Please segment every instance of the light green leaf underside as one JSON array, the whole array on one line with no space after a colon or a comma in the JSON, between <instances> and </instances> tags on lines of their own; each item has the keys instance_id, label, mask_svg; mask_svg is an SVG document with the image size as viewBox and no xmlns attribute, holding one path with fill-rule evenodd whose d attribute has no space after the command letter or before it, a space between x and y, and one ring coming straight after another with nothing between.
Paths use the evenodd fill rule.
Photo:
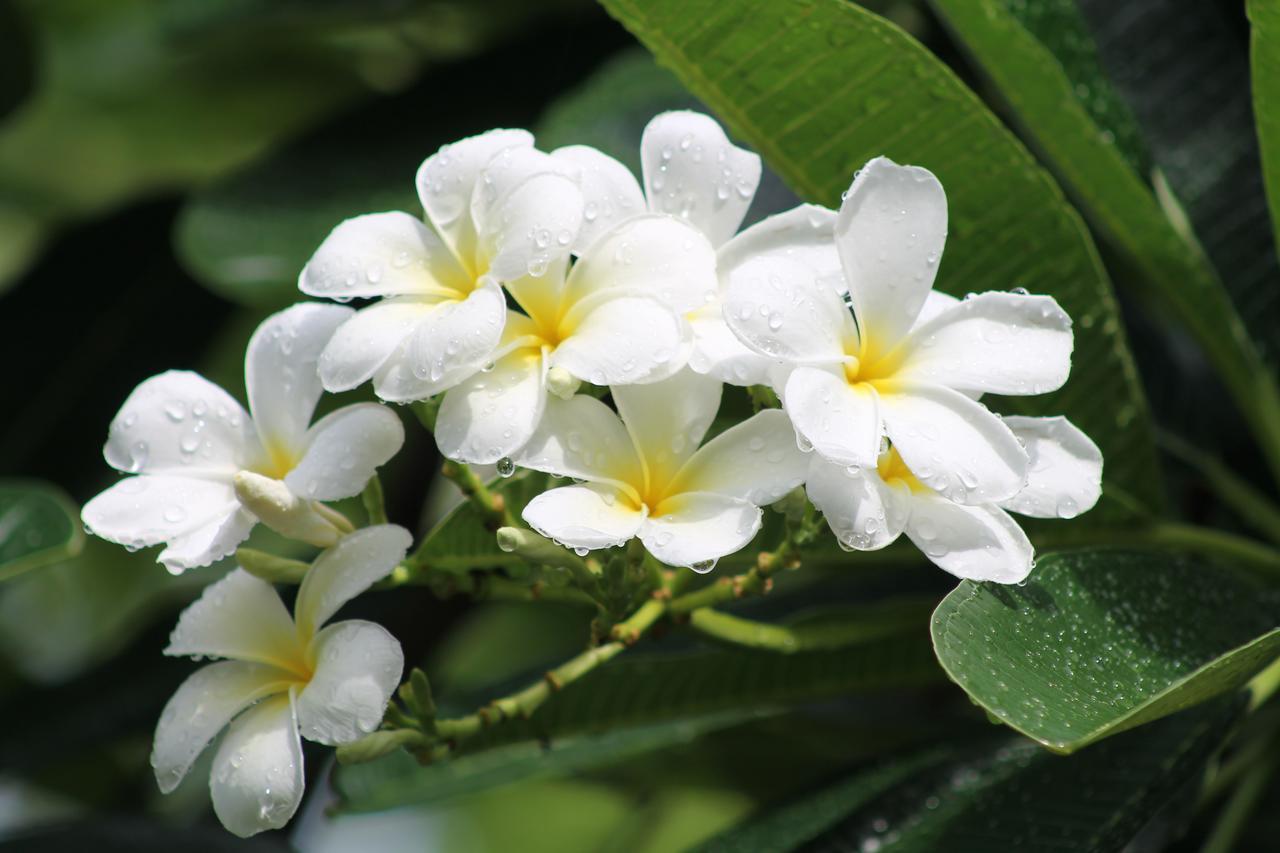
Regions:
<instances>
[{"instance_id":1,"label":"light green leaf underside","mask_svg":"<svg viewBox=\"0 0 1280 853\"><path fill-rule=\"evenodd\" d=\"M999 403L1001 409L1036 414L1066 414L1097 440L1107 458L1107 485L1139 497L1148 507L1162 504L1149 420L1107 277L1082 222L1024 148L941 62L891 23L841 0L802 0L785 4L764 0L603 0L604 4L741 137L761 153L773 169L806 199L834 207L859 167L878 154L933 169L947 189L951 215L950 235L937 286L952 293L1021 287L1054 295L1076 321L1075 364L1071 381L1057 394Z\"/></svg>"},{"instance_id":2,"label":"light green leaf underside","mask_svg":"<svg viewBox=\"0 0 1280 853\"><path fill-rule=\"evenodd\" d=\"M935 649L945 670L977 703L1008 725L1056 751L1069 752L1237 688L1280 654L1276 607L1261 602L1254 591L1212 565L1163 553L1101 550L1054 554L1043 558L1026 586L1011 587L964 582L940 604L931 622Z\"/></svg>"},{"instance_id":3,"label":"light green leaf underside","mask_svg":"<svg viewBox=\"0 0 1280 853\"><path fill-rule=\"evenodd\" d=\"M0 485L0 580L6 580L29 570L74 556L83 547L84 537L78 509L60 489L42 482L21 480L1 480Z\"/></svg>"},{"instance_id":4,"label":"light green leaf underside","mask_svg":"<svg viewBox=\"0 0 1280 853\"><path fill-rule=\"evenodd\" d=\"M1095 227L1140 273L1145 290L1170 306L1198 339L1256 432L1266 436L1280 430L1280 397L1240 316L1211 264L1190 235L1181 234L1143 177L1135 172L1114 140L1114 131L1099 126L1081 102L1076 85L1052 52L1026 29L1001 0L930 0L935 9L1010 106L1018 123ZM1033 0L1030 6L1045 6L1049 0ZM1280 454L1272 463L1280 470Z\"/></svg>"},{"instance_id":5,"label":"light green leaf underside","mask_svg":"<svg viewBox=\"0 0 1280 853\"><path fill-rule=\"evenodd\" d=\"M1247 0L1247 11L1252 29L1250 51L1252 74L1252 93L1266 189L1276 246L1280 247L1280 5L1271 0Z\"/></svg>"},{"instance_id":6,"label":"light green leaf underside","mask_svg":"<svg viewBox=\"0 0 1280 853\"><path fill-rule=\"evenodd\" d=\"M954 746L911 755L868 769L737 827L698 848L703 853L766 853L860 851L884 853L991 853L995 851L1083 851L1119 853L1156 815L1187 794L1187 781L1199 772L1228 735L1241 703L1226 701L1180 715L1066 758L1048 753L1023 740L985 738L970 748Z\"/></svg>"}]
</instances>

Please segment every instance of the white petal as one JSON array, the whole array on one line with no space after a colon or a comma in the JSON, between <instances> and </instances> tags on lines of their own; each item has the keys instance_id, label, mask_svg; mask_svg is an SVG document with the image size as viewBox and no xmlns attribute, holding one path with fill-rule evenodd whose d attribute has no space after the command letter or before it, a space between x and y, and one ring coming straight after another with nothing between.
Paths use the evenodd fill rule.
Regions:
<instances>
[{"instance_id":1,"label":"white petal","mask_svg":"<svg viewBox=\"0 0 1280 853\"><path fill-rule=\"evenodd\" d=\"M775 254L804 263L814 271L816 278L837 290L845 290L841 265L834 239L834 230L837 217L836 212L817 205L803 204L789 210L769 217L744 230L720 247L718 254L719 269L722 281L727 281L732 272L744 263L758 256Z\"/></svg>"},{"instance_id":2,"label":"white petal","mask_svg":"<svg viewBox=\"0 0 1280 853\"><path fill-rule=\"evenodd\" d=\"M911 513L905 531L912 542L938 566L960 578L1001 583L1016 583L1026 579L1033 565L1034 549L1023 531L1007 513L993 505L969 506L957 504L943 498L917 492L912 495Z\"/></svg>"},{"instance_id":3,"label":"white petal","mask_svg":"<svg viewBox=\"0 0 1280 853\"><path fill-rule=\"evenodd\" d=\"M567 178L575 185L579 184L580 170L575 164L530 147L509 147L497 153L486 162L473 189L470 204L471 217L482 237L485 232L487 222L498 216L505 197L533 177L549 174Z\"/></svg>"},{"instance_id":4,"label":"white petal","mask_svg":"<svg viewBox=\"0 0 1280 853\"><path fill-rule=\"evenodd\" d=\"M766 505L774 502L804 482L809 456L798 449L794 430L786 414L778 409L762 411L723 432L694 453L675 479L670 491L708 492L743 499L757 505Z\"/></svg>"},{"instance_id":5,"label":"white petal","mask_svg":"<svg viewBox=\"0 0 1280 853\"><path fill-rule=\"evenodd\" d=\"M327 627L316 635L312 647L316 667L311 680L296 698L299 731L306 739L332 746L351 742L376 729L381 723L390 698L399 683L405 660L399 643L383 626L361 620L347 620Z\"/></svg>"},{"instance_id":6,"label":"white petal","mask_svg":"<svg viewBox=\"0 0 1280 853\"><path fill-rule=\"evenodd\" d=\"M243 714L231 724L214 759L210 783L214 811L225 828L237 836L248 837L264 830L281 828L291 819L300 804L304 788L303 758L291 693L265 700Z\"/></svg>"},{"instance_id":7,"label":"white petal","mask_svg":"<svg viewBox=\"0 0 1280 853\"><path fill-rule=\"evenodd\" d=\"M387 360L375 376L375 390L379 397L390 402L408 402L432 396L454 386L482 367L491 357L501 338L506 317L505 296L495 281L488 280L462 301L441 303L419 321L414 331Z\"/></svg>"},{"instance_id":8,"label":"white petal","mask_svg":"<svg viewBox=\"0 0 1280 853\"><path fill-rule=\"evenodd\" d=\"M931 289L947 234L947 201L942 186L929 170L913 166L900 166L881 156L870 161L858 174L842 203L836 228L836 240L859 325L875 354L884 354L911 328Z\"/></svg>"},{"instance_id":9,"label":"white petal","mask_svg":"<svg viewBox=\"0 0 1280 853\"><path fill-rule=\"evenodd\" d=\"M874 467L877 461L882 430L881 407L877 393L868 382L851 386L842 376L814 367L797 367L786 380L782 403L798 434L820 455L832 462L847 466Z\"/></svg>"},{"instance_id":10,"label":"white petal","mask_svg":"<svg viewBox=\"0 0 1280 853\"><path fill-rule=\"evenodd\" d=\"M902 345L907 354L897 373L902 377L949 387L964 392L985 392L1012 395L1026 395L1050 392L1062 386L1069 374L1073 340L1070 319L1052 297L989 292L961 301L923 325L918 326Z\"/></svg>"},{"instance_id":11,"label":"white petal","mask_svg":"<svg viewBox=\"0 0 1280 853\"><path fill-rule=\"evenodd\" d=\"M222 525L240 509L232 484L226 480L164 475L143 475L123 479L91 500L82 510L82 521L95 535L134 549L177 540L210 524ZM209 564L224 554L191 553L182 568Z\"/></svg>"},{"instance_id":12,"label":"white petal","mask_svg":"<svg viewBox=\"0 0 1280 853\"><path fill-rule=\"evenodd\" d=\"M482 170L489 160L508 147L531 147L534 141L532 135L523 130L496 129L477 136L467 138L445 146L421 164L416 177L417 190L427 217L465 266L473 265L476 249L476 230L470 215L470 206L474 187Z\"/></svg>"},{"instance_id":13,"label":"white petal","mask_svg":"<svg viewBox=\"0 0 1280 853\"><path fill-rule=\"evenodd\" d=\"M690 111L674 111L658 115L647 124L642 137L641 154L645 188L650 209L682 217L706 234L714 246L720 246L736 232L750 205L760 181L763 166L758 155L733 145L717 122L708 116Z\"/></svg>"},{"instance_id":14,"label":"white petal","mask_svg":"<svg viewBox=\"0 0 1280 853\"><path fill-rule=\"evenodd\" d=\"M924 385L912 386L898 385L893 392L880 391L880 407L888 436L910 470L921 482L950 499L965 504L984 504L1009 499L1023 487L1027 472L1027 454L1007 426L983 405L947 388Z\"/></svg>"},{"instance_id":15,"label":"white petal","mask_svg":"<svg viewBox=\"0 0 1280 853\"><path fill-rule=\"evenodd\" d=\"M313 637L318 629L343 605L389 574L404 557L413 539L407 530L396 525L384 524L364 528L347 535L335 545L321 553L305 576L299 588L294 608L298 635L304 639Z\"/></svg>"},{"instance_id":16,"label":"white petal","mask_svg":"<svg viewBox=\"0 0 1280 853\"><path fill-rule=\"evenodd\" d=\"M287 691L295 676L273 667L237 661L223 661L202 667L187 678L165 705L155 732L151 761L160 791L167 794L176 788L204 748L240 711L269 695Z\"/></svg>"},{"instance_id":17,"label":"white petal","mask_svg":"<svg viewBox=\"0 0 1280 853\"><path fill-rule=\"evenodd\" d=\"M172 574L179 574L186 569L209 565L234 553L238 545L247 539L258 520L251 512L241 508L225 516L219 517L189 532L168 540L167 547L156 557Z\"/></svg>"},{"instance_id":18,"label":"white petal","mask_svg":"<svg viewBox=\"0 0 1280 853\"><path fill-rule=\"evenodd\" d=\"M578 395L568 400L548 399L542 418L532 437L515 460L521 466L562 476L615 484L621 488L635 487L643 482L641 463L628 433L620 418L603 402L585 395Z\"/></svg>"},{"instance_id":19,"label":"white petal","mask_svg":"<svg viewBox=\"0 0 1280 853\"><path fill-rule=\"evenodd\" d=\"M318 363L319 375L325 389L335 393L352 389L372 378L409 337L420 322L435 310L437 303L408 299L383 300L361 309L336 330L322 352Z\"/></svg>"},{"instance_id":20,"label":"white petal","mask_svg":"<svg viewBox=\"0 0 1280 853\"><path fill-rule=\"evenodd\" d=\"M580 256L595 240L621 222L645 212L645 198L639 184L628 168L618 161L589 146L573 145L557 149L551 154L576 166L580 171L579 184L583 193L584 209L583 223L572 248Z\"/></svg>"},{"instance_id":21,"label":"white petal","mask_svg":"<svg viewBox=\"0 0 1280 853\"><path fill-rule=\"evenodd\" d=\"M295 494L314 500L328 501L353 496L361 491L377 469L391 459L403 445L404 431L400 418L387 407L373 403L360 403L338 409L318 421L307 433L304 456L283 480Z\"/></svg>"},{"instance_id":22,"label":"white petal","mask_svg":"<svg viewBox=\"0 0 1280 853\"><path fill-rule=\"evenodd\" d=\"M659 300L649 296L601 293L578 304L566 318L572 332L549 355L549 366L563 368L580 379L598 385L616 385L654 382L669 377L683 366L688 356L688 328L680 316Z\"/></svg>"},{"instance_id":23,"label":"white petal","mask_svg":"<svg viewBox=\"0 0 1280 853\"><path fill-rule=\"evenodd\" d=\"M301 303L270 316L259 325L248 344L245 361L245 375L250 411L262 445L270 455L273 449L291 454L301 452L306 431L323 390L317 368L318 359L337 328L353 316L354 311L348 307L315 303Z\"/></svg>"},{"instance_id":24,"label":"white petal","mask_svg":"<svg viewBox=\"0 0 1280 853\"><path fill-rule=\"evenodd\" d=\"M910 511L911 495L905 486L900 484L887 485L874 467L857 469L825 461L815 454L812 458L806 481L806 492L816 508L823 513L829 527L843 548L858 550L877 550L890 544L902 533Z\"/></svg>"},{"instance_id":25,"label":"white petal","mask_svg":"<svg viewBox=\"0 0 1280 853\"><path fill-rule=\"evenodd\" d=\"M621 545L635 536L644 520L644 512L613 486L585 483L552 489L537 496L527 504L522 513L523 519L537 532L566 546L577 549L598 549Z\"/></svg>"},{"instance_id":26,"label":"white petal","mask_svg":"<svg viewBox=\"0 0 1280 853\"><path fill-rule=\"evenodd\" d=\"M642 385L618 385L611 388L613 401L646 467L651 492L669 481L698 447L714 419L720 403L722 386L718 380L685 369L660 382Z\"/></svg>"},{"instance_id":27,"label":"white petal","mask_svg":"<svg viewBox=\"0 0 1280 853\"><path fill-rule=\"evenodd\" d=\"M938 290L931 290L928 295L912 327L913 331L958 304L962 300Z\"/></svg>"},{"instance_id":28,"label":"white petal","mask_svg":"<svg viewBox=\"0 0 1280 853\"><path fill-rule=\"evenodd\" d=\"M832 363L844 358L847 350L856 351L858 337L851 313L831 283L820 280L813 268L803 261L780 254L752 256L734 267L727 279L723 315L729 327L746 346L770 358L803 363Z\"/></svg>"},{"instance_id":29,"label":"white petal","mask_svg":"<svg viewBox=\"0 0 1280 853\"><path fill-rule=\"evenodd\" d=\"M406 213L395 211L358 216L344 221L332 231L305 266L299 278L298 287L304 293L314 296L341 299L396 295L430 296L448 298L471 285L467 273L438 235L416 218Z\"/></svg>"},{"instance_id":30,"label":"white petal","mask_svg":"<svg viewBox=\"0 0 1280 853\"><path fill-rule=\"evenodd\" d=\"M496 361L492 370L477 373L446 393L439 409L434 434L441 454L447 458L473 464L493 464L516 453L531 437L542 415L546 398L544 363L539 350L522 347Z\"/></svg>"},{"instance_id":31,"label":"white petal","mask_svg":"<svg viewBox=\"0 0 1280 853\"><path fill-rule=\"evenodd\" d=\"M528 275L536 277L544 274L551 265L567 257L582 225L585 205L576 181L562 175L547 173L532 176L497 200L492 213L478 224L481 251L488 257L488 273L503 282Z\"/></svg>"},{"instance_id":32,"label":"white petal","mask_svg":"<svg viewBox=\"0 0 1280 853\"><path fill-rule=\"evenodd\" d=\"M238 568L207 588L200 597L183 611L164 651L165 655L221 657L264 664L297 673L302 671L302 647L298 641L293 622L276 592L270 584Z\"/></svg>"},{"instance_id":33,"label":"white petal","mask_svg":"<svg viewBox=\"0 0 1280 853\"><path fill-rule=\"evenodd\" d=\"M744 386L769 383L771 369L775 362L747 348L731 331L724 319L721 300L717 299L685 316L694 337L688 363L691 369L730 384Z\"/></svg>"},{"instance_id":34,"label":"white petal","mask_svg":"<svg viewBox=\"0 0 1280 853\"><path fill-rule=\"evenodd\" d=\"M661 562L671 566L704 568L706 564L743 548L752 540L762 524L762 511L748 501L717 494L689 492L665 499L641 527L639 535L648 551Z\"/></svg>"},{"instance_id":35,"label":"white petal","mask_svg":"<svg viewBox=\"0 0 1280 853\"><path fill-rule=\"evenodd\" d=\"M1000 503L1003 508L1028 516L1044 518L1071 518L1092 508L1100 497L1103 462L1101 451L1091 439L1064 417L1005 417L1004 422L1022 442L1029 456L1028 482L1015 496Z\"/></svg>"},{"instance_id":36,"label":"white petal","mask_svg":"<svg viewBox=\"0 0 1280 853\"><path fill-rule=\"evenodd\" d=\"M693 227L672 217L648 214L630 219L601 236L572 268L568 281L566 299L570 305L604 289L625 289L653 295L681 313L692 310L715 298L717 291L716 259L714 250L705 237Z\"/></svg>"},{"instance_id":37,"label":"white petal","mask_svg":"<svg viewBox=\"0 0 1280 853\"><path fill-rule=\"evenodd\" d=\"M109 464L125 473L169 473L183 475L223 473L229 475L247 464L255 454L257 442L250 419L237 401L220 388L199 375L188 371L169 371L143 381L129 396L111 424L104 454Z\"/></svg>"}]
</instances>

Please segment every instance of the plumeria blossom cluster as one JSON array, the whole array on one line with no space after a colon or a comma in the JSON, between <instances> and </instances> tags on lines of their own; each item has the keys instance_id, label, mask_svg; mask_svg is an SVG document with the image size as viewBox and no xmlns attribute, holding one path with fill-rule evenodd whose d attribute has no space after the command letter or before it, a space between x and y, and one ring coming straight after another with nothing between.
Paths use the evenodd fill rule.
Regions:
<instances>
[{"instance_id":1,"label":"plumeria blossom cluster","mask_svg":"<svg viewBox=\"0 0 1280 853\"><path fill-rule=\"evenodd\" d=\"M1007 513L1066 518L1091 508L1100 495L1102 457L1091 441L1064 418L999 417L979 402L983 394L1028 395L1053 391L1067 379L1073 342L1070 320L1052 298L1019 291L983 293L959 300L932 290L948 227L945 194L932 173L879 158L860 170L838 211L805 204L741 229L763 172L759 157L732 144L716 122L700 113L671 112L653 118L641 139L642 176L589 146L542 151L524 130L496 130L446 146L425 160L415 178L424 216L392 211L358 216L337 226L300 273L301 292L330 302L303 302L266 319L250 341L244 362L248 407L195 373L171 371L139 384L110 426L105 458L126 476L86 505L82 518L94 533L131 548L164 545L158 560L175 573L230 557L258 523L322 551L302 577L292 618L268 582L235 567L182 614L166 653L225 659L196 671L170 700L156 733L153 761L161 790L172 791L210 741L225 728L210 780L215 810L228 829L243 836L285 824L302 794L300 736L330 745L349 744L379 727L404 665L399 645L382 627L358 620L325 624L343 604L401 567L413 537L393 524L357 528L332 502L360 494L403 443L402 419L389 406L366 402L343 406L311 423L324 392L347 392L367 383L385 403L429 402L440 453L455 463L495 464L503 476L519 467L571 479L534 497L521 511L529 528L582 555L636 541L661 565L705 571L752 541L763 526L763 508L803 489L845 550L878 550L905 533L935 564L962 578L1020 582L1034 565L1031 542ZM736 423L719 415L725 384L755 387L756 412Z\"/></svg>"}]
</instances>

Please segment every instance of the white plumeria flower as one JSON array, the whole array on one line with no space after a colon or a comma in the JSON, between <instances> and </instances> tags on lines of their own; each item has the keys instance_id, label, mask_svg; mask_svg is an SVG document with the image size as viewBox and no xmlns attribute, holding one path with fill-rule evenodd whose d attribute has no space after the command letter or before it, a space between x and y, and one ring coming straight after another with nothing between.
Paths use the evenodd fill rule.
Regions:
<instances>
[{"instance_id":1,"label":"white plumeria flower","mask_svg":"<svg viewBox=\"0 0 1280 853\"><path fill-rule=\"evenodd\" d=\"M776 501L803 481L807 459L798 449L788 419L780 410L764 410L699 447L719 407L722 384L711 378L686 369L661 383L611 388L620 416L594 398L580 394L569 400L551 400L539 428L518 459L519 465L585 481L547 491L530 501L522 517L538 532L580 552L620 545L638 536L650 553L665 564L707 571L718 559L747 545L761 527L761 506Z\"/></svg>"},{"instance_id":2,"label":"white plumeria flower","mask_svg":"<svg viewBox=\"0 0 1280 853\"><path fill-rule=\"evenodd\" d=\"M1094 443L1064 417L1007 417L1004 422L1025 446L1030 459L1026 484L1012 497L987 504L965 505L949 500L917 478L894 447L882 453L876 467L852 469L813 454L806 486L809 497L823 515L844 549L873 550L886 546L904 532L936 565L961 578L1014 584L1025 579L1034 565L1034 551L1027 537L1007 511L1038 518L1070 518L1093 507L1101 493L1102 454Z\"/></svg>"},{"instance_id":3,"label":"white plumeria flower","mask_svg":"<svg viewBox=\"0 0 1280 853\"><path fill-rule=\"evenodd\" d=\"M1008 427L973 398L987 392L1011 395L1037 394L1059 388L1068 377L1073 340L1070 319L1051 297L1001 292L984 293L958 302L928 299L946 236L946 199L941 185L929 171L876 158L859 173L841 205L835 233L847 295L802 260L778 252L755 255L732 271L724 315L734 333L753 350L786 363L790 371L781 390L784 406L801 438L822 458L843 466L875 467L884 434L922 483L951 500L976 506L1009 499L1023 487L1028 456Z\"/></svg>"},{"instance_id":4,"label":"white plumeria flower","mask_svg":"<svg viewBox=\"0 0 1280 853\"><path fill-rule=\"evenodd\" d=\"M158 560L173 572L209 564L231 553L260 519L287 536L325 547L352 529L344 517L320 503L359 494L376 469L397 453L404 439L400 418L383 406L365 402L344 407L309 425L322 391L316 372L317 358L332 334L354 312L342 306L302 303L268 317L255 332L246 351L245 373L250 415L224 390L195 373L174 370L145 380L132 392L111 424L104 454L110 465L130 475L89 501L81 519L94 534L134 549L165 543Z\"/></svg>"},{"instance_id":5,"label":"white plumeria flower","mask_svg":"<svg viewBox=\"0 0 1280 853\"><path fill-rule=\"evenodd\" d=\"M156 730L151 761L161 792L173 791L211 740L227 727L213 763L210 785L214 810L226 829L242 837L286 825L300 804L304 783L300 736L329 746L352 742L377 728L403 672L403 653L397 640L381 626L364 620L346 620L321 628L341 606L390 573L403 558L412 540L408 532L395 525L382 525L353 532L318 557L299 588L292 619L272 586L238 568L210 587L182 613L165 655L226 658L195 671L179 688L164 708Z\"/></svg>"},{"instance_id":6,"label":"white plumeria flower","mask_svg":"<svg viewBox=\"0 0 1280 853\"><path fill-rule=\"evenodd\" d=\"M666 215L640 215L623 221L596 238L566 274L566 262L556 263L540 277L527 277L507 283L507 289L525 313L509 312L504 338L491 369L479 372L444 394L434 432L441 451L448 458L471 463L491 464L512 456L528 441L542 419L549 392L569 398L581 382L603 385L643 384L663 380L682 368L688 357L690 331L680 315L715 295L715 254L703 236L690 226Z\"/></svg>"},{"instance_id":7,"label":"white plumeria flower","mask_svg":"<svg viewBox=\"0 0 1280 853\"><path fill-rule=\"evenodd\" d=\"M417 174L417 187L427 222L402 212L375 213L347 220L334 229L301 273L298 286L306 294L344 300L359 297L381 297L381 301L361 310L338 330L320 358L320 372L326 390L347 390L372 379L376 393L386 401L405 402L424 399L456 385L490 362L501 338L507 314L501 283L527 276L539 277L578 246L584 221L584 201L574 164L533 149L533 137L524 130L495 130L445 146L423 163Z\"/></svg>"},{"instance_id":8,"label":"white plumeria flower","mask_svg":"<svg viewBox=\"0 0 1280 853\"><path fill-rule=\"evenodd\" d=\"M823 275L840 271L832 237L836 213L817 206L805 205L737 233L757 191L763 171L760 156L732 144L720 125L708 115L689 111L662 112L647 124L640 143L644 190L625 167L615 161L592 169L583 189L589 192L588 212L598 208L612 213L644 209L677 217L700 230L716 251L720 283L726 282L731 271L750 256L771 250L802 257ZM694 338L688 364L696 371L735 385L767 383L775 362L747 348L730 332L723 319L720 290L713 297L697 304L686 315ZM604 202L592 205L589 194L604 189Z\"/></svg>"}]
</instances>

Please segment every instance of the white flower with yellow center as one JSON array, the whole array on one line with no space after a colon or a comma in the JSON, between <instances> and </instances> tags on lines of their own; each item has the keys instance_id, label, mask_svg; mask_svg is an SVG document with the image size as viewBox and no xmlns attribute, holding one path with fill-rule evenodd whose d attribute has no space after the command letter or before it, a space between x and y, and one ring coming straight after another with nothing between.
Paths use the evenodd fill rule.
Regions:
<instances>
[{"instance_id":1,"label":"white flower with yellow center","mask_svg":"<svg viewBox=\"0 0 1280 853\"><path fill-rule=\"evenodd\" d=\"M358 297L382 297L339 328L319 360L324 387L331 391L349 390L372 378L376 393L385 400L403 402L424 399L456 385L490 362L501 338L507 314L501 283L527 276L541 276L579 244L584 218L583 196L571 164L533 149L533 137L524 130L495 130L445 146L423 163L417 175L417 187L427 222L403 212L375 213L347 220L334 229L300 274L299 289L310 295L345 300Z\"/></svg>"},{"instance_id":2,"label":"white flower with yellow center","mask_svg":"<svg viewBox=\"0 0 1280 853\"><path fill-rule=\"evenodd\" d=\"M555 263L539 277L526 277L507 283L507 289L525 313L509 312L503 341L495 353L492 367L476 374L444 394L434 433L442 454L452 459L473 463L494 463L519 451L541 422L549 392L563 398L571 396L581 382L615 386L657 382L682 369L688 357L689 331L680 314L706 301L716 291L714 252L700 233L672 217L646 214L626 219L595 238L566 274L567 262Z\"/></svg>"},{"instance_id":3,"label":"white flower with yellow center","mask_svg":"<svg viewBox=\"0 0 1280 853\"><path fill-rule=\"evenodd\" d=\"M816 273L812 265L780 252L757 254L733 270L723 313L732 331L754 351L784 363L790 371L781 389L783 404L799 435L822 458L842 466L875 467L885 434L919 481L952 501L985 505L1013 497L1025 483L1028 456L1008 427L973 398L987 392L1009 395L1039 394L1059 388L1068 377L1073 340L1070 319L1051 297L1001 292L982 293L962 301L928 299L946 238L946 199L940 183L929 171L876 158L857 175L841 207L834 234L845 281L840 287Z\"/></svg>"},{"instance_id":4,"label":"white flower with yellow center","mask_svg":"<svg viewBox=\"0 0 1280 853\"><path fill-rule=\"evenodd\" d=\"M1033 567L1034 553L1031 543L1008 511L1039 518L1070 518L1093 507L1101 493L1102 456L1095 443L1065 418L1008 417L1003 420L1025 448L1030 460L1027 481L1014 496L995 502L967 506L948 499L918 479L895 448L886 449L874 467L854 469L813 456L805 489L813 503L822 512L841 545L846 549L873 550L886 546L904 532L936 565L961 578L1014 584L1025 579Z\"/></svg>"},{"instance_id":5,"label":"white flower with yellow center","mask_svg":"<svg viewBox=\"0 0 1280 853\"><path fill-rule=\"evenodd\" d=\"M165 655L226 658L197 670L182 684L164 708L156 730L151 761L161 792L173 791L211 740L226 727L212 766L210 785L214 810L226 829L242 837L286 825L302 799L304 780L300 736L329 746L352 742L377 728L403 672L403 656L399 643L381 625L361 620L346 620L321 628L339 608L395 569L412 541L407 531L391 524L353 532L318 557L298 590L292 618L272 586L238 568L213 585L182 613Z\"/></svg>"},{"instance_id":6,"label":"white flower with yellow center","mask_svg":"<svg viewBox=\"0 0 1280 853\"><path fill-rule=\"evenodd\" d=\"M333 544L352 528L344 517L320 503L359 494L376 469L397 453L404 439L400 418L383 406L368 403L345 406L310 425L322 389L316 372L317 358L335 329L350 318L351 308L305 302L268 317L255 332L246 351L245 369L249 414L224 390L193 372L171 371L146 380L135 389L112 422L104 453L111 466L130 475L91 500L81 512L85 525L98 536L134 548L166 544L158 559L172 572L209 564L231 553L260 520L285 535L323 547Z\"/></svg>"},{"instance_id":7,"label":"white flower with yellow center","mask_svg":"<svg viewBox=\"0 0 1280 853\"><path fill-rule=\"evenodd\" d=\"M618 415L600 401L582 394L569 400L551 399L540 426L517 460L520 465L585 481L547 491L528 503L522 516L539 533L580 551L616 546L638 536L651 554L667 565L709 570L716 559L739 550L752 540L761 525L761 506L774 502L803 481L808 458L796 447L795 435L784 413L776 410L762 411L699 447L719 407L722 383L687 369L660 383L611 388Z\"/></svg>"}]
</instances>

